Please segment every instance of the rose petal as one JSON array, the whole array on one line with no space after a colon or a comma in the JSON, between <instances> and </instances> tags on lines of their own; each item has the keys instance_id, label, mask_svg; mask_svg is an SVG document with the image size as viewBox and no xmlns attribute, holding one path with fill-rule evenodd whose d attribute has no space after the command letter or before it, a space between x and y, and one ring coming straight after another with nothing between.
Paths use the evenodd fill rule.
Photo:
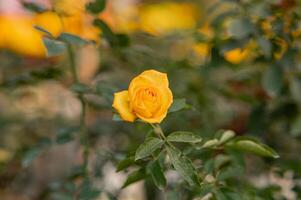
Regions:
<instances>
[{"instance_id":1,"label":"rose petal","mask_svg":"<svg viewBox=\"0 0 301 200\"><path fill-rule=\"evenodd\" d=\"M166 73L164 73L154 70L147 70L145 71L139 76L144 77L152 82L156 85L159 85L161 87L168 87L169 85L168 78Z\"/></svg>"},{"instance_id":2,"label":"rose petal","mask_svg":"<svg viewBox=\"0 0 301 200\"><path fill-rule=\"evenodd\" d=\"M123 120L126 121L132 122L136 119L136 115L132 112L129 106L129 99L128 92L127 90L123 90L125 91L118 92L114 94L113 108L115 108L120 115Z\"/></svg>"}]
</instances>

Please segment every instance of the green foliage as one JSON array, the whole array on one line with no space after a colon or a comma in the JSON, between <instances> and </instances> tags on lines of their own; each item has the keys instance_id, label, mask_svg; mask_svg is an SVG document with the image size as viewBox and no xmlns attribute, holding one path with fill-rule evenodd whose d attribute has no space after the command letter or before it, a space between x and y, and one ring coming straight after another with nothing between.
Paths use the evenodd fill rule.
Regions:
<instances>
[{"instance_id":1,"label":"green foliage","mask_svg":"<svg viewBox=\"0 0 301 200\"><path fill-rule=\"evenodd\" d=\"M128 175L128 176L125 182L122 187L123 188L127 187L129 185L141 180L145 179L147 176L147 175L144 169L139 169L141 170L134 171Z\"/></svg>"},{"instance_id":2,"label":"green foliage","mask_svg":"<svg viewBox=\"0 0 301 200\"><path fill-rule=\"evenodd\" d=\"M59 41L53 40L48 38L44 38L43 41L45 46L47 50L47 56L50 57L57 56L63 54L66 50L66 45L63 43Z\"/></svg>"},{"instance_id":3,"label":"green foliage","mask_svg":"<svg viewBox=\"0 0 301 200\"><path fill-rule=\"evenodd\" d=\"M175 112L183 109L188 107L190 106L186 103L186 99L184 98L180 98L182 99L174 99L172 104L170 108L169 107L169 112Z\"/></svg>"},{"instance_id":4,"label":"green foliage","mask_svg":"<svg viewBox=\"0 0 301 200\"><path fill-rule=\"evenodd\" d=\"M202 141L202 138L195 134L191 132L181 131L176 131L178 132L174 132L168 135L167 140L167 141L174 142L184 142L193 143L197 143Z\"/></svg>"},{"instance_id":5,"label":"green foliage","mask_svg":"<svg viewBox=\"0 0 301 200\"><path fill-rule=\"evenodd\" d=\"M159 189L164 190L166 187L167 183L166 179L164 175L164 173L160 164L158 160L156 160L151 162L150 162L147 167L148 172L151 176L155 184Z\"/></svg>"},{"instance_id":6,"label":"green foliage","mask_svg":"<svg viewBox=\"0 0 301 200\"><path fill-rule=\"evenodd\" d=\"M228 144L229 147L243 151L254 153L258 155L263 156L269 157L278 158L279 156L274 150L267 146L259 142L252 138L244 137L240 138L237 138L232 142Z\"/></svg>"},{"instance_id":7,"label":"green foliage","mask_svg":"<svg viewBox=\"0 0 301 200\"><path fill-rule=\"evenodd\" d=\"M263 86L267 93L274 97L275 96L276 96L280 93L282 85L283 79L283 73L280 67L276 65L274 66L270 66L266 71L263 76Z\"/></svg>"},{"instance_id":8,"label":"green foliage","mask_svg":"<svg viewBox=\"0 0 301 200\"><path fill-rule=\"evenodd\" d=\"M152 137L150 137L146 139L145 142L140 145L136 152L135 156L135 160L138 160L146 157L151 155L152 153L163 145L164 141L160 139Z\"/></svg>"},{"instance_id":9,"label":"green foliage","mask_svg":"<svg viewBox=\"0 0 301 200\"><path fill-rule=\"evenodd\" d=\"M92 2L90 2L86 5L86 9L93 14L98 14L104 10L106 5L106 0L96 0Z\"/></svg>"},{"instance_id":10,"label":"green foliage","mask_svg":"<svg viewBox=\"0 0 301 200\"><path fill-rule=\"evenodd\" d=\"M187 181L191 187L192 186L199 185L199 179L197 175L197 172L190 159L182 155L180 151L172 147L167 147L167 152L172 164L175 169L185 181Z\"/></svg>"}]
</instances>

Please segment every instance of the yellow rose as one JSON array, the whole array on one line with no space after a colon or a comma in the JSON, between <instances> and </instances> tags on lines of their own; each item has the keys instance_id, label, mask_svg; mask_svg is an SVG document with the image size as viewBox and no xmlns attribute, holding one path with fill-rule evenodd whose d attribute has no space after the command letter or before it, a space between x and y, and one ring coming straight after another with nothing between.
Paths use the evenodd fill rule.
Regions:
<instances>
[{"instance_id":1,"label":"yellow rose","mask_svg":"<svg viewBox=\"0 0 301 200\"><path fill-rule=\"evenodd\" d=\"M169 84L167 74L159 72L155 70L147 70L142 73L133 79L130 84L128 89L114 94L114 101L112 106L117 110L123 120L127 121L132 122L137 118L149 123L159 123L166 117L168 110L171 105L173 101L173 96L171 91L169 88Z\"/></svg>"}]
</instances>

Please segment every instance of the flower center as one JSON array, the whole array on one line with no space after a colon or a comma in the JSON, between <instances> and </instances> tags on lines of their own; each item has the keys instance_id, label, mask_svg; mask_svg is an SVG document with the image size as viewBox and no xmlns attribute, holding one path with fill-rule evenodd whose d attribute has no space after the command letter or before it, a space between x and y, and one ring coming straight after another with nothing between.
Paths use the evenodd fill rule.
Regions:
<instances>
[{"instance_id":1,"label":"flower center","mask_svg":"<svg viewBox=\"0 0 301 200\"><path fill-rule=\"evenodd\" d=\"M149 87L145 88L139 88L135 93L131 103L131 107L134 112L142 116L147 117L152 117L157 111L160 107L160 97L158 89Z\"/></svg>"}]
</instances>

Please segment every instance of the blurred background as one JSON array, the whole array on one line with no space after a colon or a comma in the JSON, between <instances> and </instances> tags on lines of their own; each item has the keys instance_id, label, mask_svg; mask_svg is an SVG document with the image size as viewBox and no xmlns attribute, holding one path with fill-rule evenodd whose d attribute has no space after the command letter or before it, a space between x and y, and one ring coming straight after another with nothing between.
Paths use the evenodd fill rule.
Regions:
<instances>
[{"instance_id":1,"label":"blurred background","mask_svg":"<svg viewBox=\"0 0 301 200\"><path fill-rule=\"evenodd\" d=\"M301 2L297 0L184 0L180 1L144 0L107 0L105 10L99 14L92 14L86 10L87 0L0 0L0 200L39 200L48 199L63 200L74 199L75 188L80 180L79 168L82 162L81 147L78 141L79 118L81 112L80 103L73 92L69 60L66 54L48 57L43 41L44 33L33 27L41 27L56 37L65 32L76 35L92 42L82 48L76 48L76 61L80 82L89 86L90 90L85 93L88 104L86 120L90 144L89 169L94 190L87 192L92 196L83 199L112 199L111 195L121 200L165 199L160 192L148 181L136 183L122 190L121 188L129 172L116 172L117 163L137 148L151 128L144 124L138 123L131 124L112 120L113 113L111 108L113 93L127 88L131 79L145 69L155 69L168 73L171 88L176 98L185 98L191 108L169 115L162 124L167 133L176 130L190 130L210 139L218 129L232 129L239 135L250 135L258 138L275 149L281 157L277 160L265 159L247 155L243 160L243 172L235 168L228 175L228 184L243 191L252 199L286 199L290 200L301 199L301 139L301 20ZM171 183L166 192L166 199L187 199L178 195L179 188L172 185L178 177L169 171L167 176ZM109 31L100 30L94 23L95 19L102 19L108 27ZM203 154L204 164L212 158ZM259 197L252 198L255 193Z\"/></svg>"}]
</instances>

